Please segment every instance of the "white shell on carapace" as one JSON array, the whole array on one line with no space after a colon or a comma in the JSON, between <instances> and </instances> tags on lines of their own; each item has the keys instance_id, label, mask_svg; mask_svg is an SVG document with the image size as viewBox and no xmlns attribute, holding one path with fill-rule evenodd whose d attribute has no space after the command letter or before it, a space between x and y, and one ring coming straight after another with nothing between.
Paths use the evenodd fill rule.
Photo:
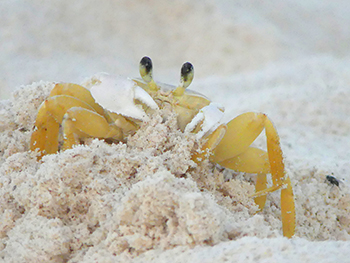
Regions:
<instances>
[{"instance_id":1,"label":"white shell on carapace","mask_svg":"<svg viewBox=\"0 0 350 263\"><path fill-rule=\"evenodd\" d=\"M96 102L109 111L117 113L127 117L143 120L146 118L146 114L140 105L135 104L135 99L140 101L149 107L153 109L158 109L157 105L150 95L144 90L138 86L137 86L135 82L130 79L125 78L121 76L116 76L110 75L106 73L101 73L93 77L97 80L95 85L90 89L90 91Z\"/></svg>"},{"instance_id":2,"label":"white shell on carapace","mask_svg":"<svg viewBox=\"0 0 350 263\"><path fill-rule=\"evenodd\" d=\"M217 128L218 128L224 115L224 107L217 103L210 103L209 105L202 108L199 112L185 128L185 132L190 132L194 130L199 123L202 122L201 130L196 134L197 139L201 138L207 134L212 132Z\"/></svg>"}]
</instances>

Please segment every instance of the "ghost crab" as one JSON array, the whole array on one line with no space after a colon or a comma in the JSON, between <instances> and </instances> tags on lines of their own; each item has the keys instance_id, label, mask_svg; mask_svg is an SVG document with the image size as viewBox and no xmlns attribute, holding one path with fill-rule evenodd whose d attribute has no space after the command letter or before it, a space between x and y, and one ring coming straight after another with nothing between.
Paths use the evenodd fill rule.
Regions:
<instances>
[{"instance_id":1,"label":"ghost crab","mask_svg":"<svg viewBox=\"0 0 350 263\"><path fill-rule=\"evenodd\" d=\"M238 116L226 124L220 122L224 109L201 94L186 89L192 81L194 71L192 65L187 62L182 66L180 86L176 87L155 82L152 76L152 60L145 56L140 63L140 74L142 79L126 79L105 74L99 74L93 78L93 85L90 90L79 85L70 83L62 84L56 84L49 96L42 104L39 109L31 139L31 150L39 149L41 155L56 153L59 149L59 140L60 128L63 135L63 144L61 150L69 149L80 142L80 138L91 137L121 141L137 130L141 122L146 120L154 109L169 107L177 114L178 127L183 131L196 133L197 139L203 141L202 151L193 153L191 158L198 163L209 155L210 160L224 167L238 171L257 174L255 201L261 210L265 207L266 194L281 189L281 207L283 235L290 238L294 235L295 227L295 213L293 192L290 179L285 173L281 147L278 134L272 123L265 114L249 112ZM264 129L267 140L267 152L250 146ZM266 174L271 173L273 186L267 188Z\"/></svg>"}]
</instances>

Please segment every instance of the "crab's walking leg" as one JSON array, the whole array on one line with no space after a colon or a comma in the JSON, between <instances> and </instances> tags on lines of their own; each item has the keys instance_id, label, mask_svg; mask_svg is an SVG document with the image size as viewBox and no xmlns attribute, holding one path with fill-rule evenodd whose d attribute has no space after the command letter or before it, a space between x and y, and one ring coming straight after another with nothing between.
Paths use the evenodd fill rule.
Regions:
<instances>
[{"instance_id":1,"label":"crab's walking leg","mask_svg":"<svg viewBox=\"0 0 350 263\"><path fill-rule=\"evenodd\" d=\"M283 235L289 238L293 236L295 232L295 228L296 224L295 219L295 212L294 197L290 178L288 176L285 180L285 183L286 187L281 190L281 211L283 226Z\"/></svg>"},{"instance_id":2,"label":"crab's walking leg","mask_svg":"<svg viewBox=\"0 0 350 263\"><path fill-rule=\"evenodd\" d=\"M119 128L113 123L109 124L104 117L91 110L79 107L71 107L64 116L63 122L62 123L64 138L63 150L70 149L74 145L79 144L80 138L88 137L105 138L112 138L117 140L121 140L123 138L123 134L120 128Z\"/></svg>"},{"instance_id":3,"label":"crab's walking leg","mask_svg":"<svg viewBox=\"0 0 350 263\"><path fill-rule=\"evenodd\" d=\"M251 144L262 131L264 129L263 120L263 115L251 113L245 113L230 121L227 126L228 130L224 137L216 148L212 157L212 161L216 162L225 167L238 171L253 173L257 173L256 192L266 189L266 173L270 173L270 169L268 160L268 156L266 152L257 148L249 147ZM266 195L255 197L255 201L261 210L263 209L266 201Z\"/></svg>"},{"instance_id":4,"label":"crab's walking leg","mask_svg":"<svg viewBox=\"0 0 350 263\"><path fill-rule=\"evenodd\" d=\"M273 125L266 115L261 113L245 113L230 121L227 125L228 129L225 135L217 147L215 148L212 160L228 168L244 172L255 173L259 173L256 185L256 201L260 208L264 208L265 198L259 198L269 193L282 188L281 193L281 205L283 229L284 236L290 237L293 236L295 227L295 214L293 193L289 178L285 174L283 159L277 132ZM267 153L261 150L249 146L258 136L265 127L267 142ZM272 187L266 188L266 177L265 173L271 173L273 183Z\"/></svg>"},{"instance_id":5,"label":"crab's walking leg","mask_svg":"<svg viewBox=\"0 0 350 263\"><path fill-rule=\"evenodd\" d=\"M31 137L30 148L33 152L37 148L41 154L39 158L40 158L45 154L49 154L57 152L58 147L58 143L59 123L57 123L54 117L50 114L47 111L45 104L40 108L34 130Z\"/></svg>"},{"instance_id":6,"label":"crab's walking leg","mask_svg":"<svg viewBox=\"0 0 350 263\"><path fill-rule=\"evenodd\" d=\"M49 98L43 102L39 109L37 117L35 124L35 128L31 138L31 143L30 147L32 151L38 148L42 155L45 154L56 153L58 150L58 141L59 127L64 115L70 107L77 106L89 109L94 111L94 109L88 104L83 101L76 98L64 95L57 95Z\"/></svg>"},{"instance_id":7,"label":"crab's walking leg","mask_svg":"<svg viewBox=\"0 0 350 263\"><path fill-rule=\"evenodd\" d=\"M71 83L59 83L61 84L56 84L49 96L50 97L56 96L59 95L65 95L76 98L84 102L92 107L95 111L101 115L104 115L104 110L101 106L96 103L89 90L79 85Z\"/></svg>"},{"instance_id":8,"label":"crab's walking leg","mask_svg":"<svg viewBox=\"0 0 350 263\"><path fill-rule=\"evenodd\" d=\"M267 152L257 148L252 147L248 147L244 152L232 158L227 159L219 163L221 165L228 168L238 171L250 173L257 173L257 178L255 187L256 193L260 193L262 191L266 189L267 183L266 174L271 172L270 170ZM259 206L259 210L263 210L266 202L266 194L262 195L255 196L255 203Z\"/></svg>"},{"instance_id":9,"label":"crab's walking leg","mask_svg":"<svg viewBox=\"0 0 350 263\"><path fill-rule=\"evenodd\" d=\"M265 122L265 129L267 140L267 147L269 156L269 160L271 169L272 180L274 185L279 185L283 186L281 190L281 209L283 228L283 235L289 238L293 236L295 231L295 212L294 197L290 178L286 176L284 166L281 147L280 146L279 137L276 130L273 125L271 121L266 117Z\"/></svg>"},{"instance_id":10,"label":"crab's walking leg","mask_svg":"<svg viewBox=\"0 0 350 263\"><path fill-rule=\"evenodd\" d=\"M267 181L266 174L264 173L258 173L257 176L255 188L256 192L258 192L267 188ZM255 203L259 206L259 211L262 211L265 205L266 201L266 195L262 195L254 198Z\"/></svg>"},{"instance_id":11,"label":"crab's walking leg","mask_svg":"<svg viewBox=\"0 0 350 263\"><path fill-rule=\"evenodd\" d=\"M104 114L104 110L95 101L87 89L79 85L67 83L68 84L56 84L50 94L48 99L43 102L39 109L35 124L35 128L31 137L30 149L33 151L38 148L41 153L41 157L45 154L56 153L58 149L58 136L60 124L67 109L77 101L79 102L74 106L80 106L93 109L100 114Z\"/></svg>"},{"instance_id":12,"label":"crab's walking leg","mask_svg":"<svg viewBox=\"0 0 350 263\"><path fill-rule=\"evenodd\" d=\"M213 149L216 147L224 135L226 131L227 128L226 125L222 124L211 134L208 137L204 138L206 141L199 152L194 152L192 155L192 160L197 163L201 162L212 150Z\"/></svg>"}]
</instances>

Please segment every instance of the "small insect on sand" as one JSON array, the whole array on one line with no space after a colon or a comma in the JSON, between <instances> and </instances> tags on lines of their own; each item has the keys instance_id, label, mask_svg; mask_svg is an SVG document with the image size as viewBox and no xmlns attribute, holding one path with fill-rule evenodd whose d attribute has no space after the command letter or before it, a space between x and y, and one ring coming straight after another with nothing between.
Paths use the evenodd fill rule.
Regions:
<instances>
[{"instance_id":1,"label":"small insect on sand","mask_svg":"<svg viewBox=\"0 0 350 263\"><path fill-rule=\"evenodd\" d=\"M326 179L331 185L332 183L332 186L335 185L338 187L339 187L339 180L332 176L328 175L327 174Z\"/></svg>"}]
</instances>

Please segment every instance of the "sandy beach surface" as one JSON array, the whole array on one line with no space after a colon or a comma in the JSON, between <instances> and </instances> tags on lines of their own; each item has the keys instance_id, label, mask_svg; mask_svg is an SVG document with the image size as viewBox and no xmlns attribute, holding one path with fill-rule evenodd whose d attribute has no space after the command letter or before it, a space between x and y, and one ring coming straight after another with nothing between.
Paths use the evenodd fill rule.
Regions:
<instances>
[{"instance_id":1,"label":"sandy beach surface","mask_svg":"<svg viewBox=\"0 0 350 263\"><path fill-rule=\"evenodd\" d=\"M0 262L318 262L350 262L350 58L349 54L350 30L349 2L340 0L324 3L317 1L196 1L182 0L171 3L162 1L52 1L48 3L33 1L7 1L0 4L1 21L0 108ZM111 144L93 138L73 149L46 156L37 162L36 152L29 152L29 143L38 109L57 82L89 83L91 76L101 71L130 77L138 77L138 62L145 54L154 61L154 78L177 86L181 64L190 60L195 68L195 78L190 88L225 106L225 122L247 111L265 112L273 122L280 136L287 174L291 179L294 191L296 208L296 235L290 239L283 237L281 227L280 191L268 195L264 211L258 213L253 199L255 175L233 172L206 161L196 165L191 159L191 152L197 145L195 135L179 131L174 114L164 118L164 112L156 111L126 143ZM260 136L253 145L266 149L264 136ZM335 177L339 185L332 184L326 176Z\"/></svg>"}]
</instances>

